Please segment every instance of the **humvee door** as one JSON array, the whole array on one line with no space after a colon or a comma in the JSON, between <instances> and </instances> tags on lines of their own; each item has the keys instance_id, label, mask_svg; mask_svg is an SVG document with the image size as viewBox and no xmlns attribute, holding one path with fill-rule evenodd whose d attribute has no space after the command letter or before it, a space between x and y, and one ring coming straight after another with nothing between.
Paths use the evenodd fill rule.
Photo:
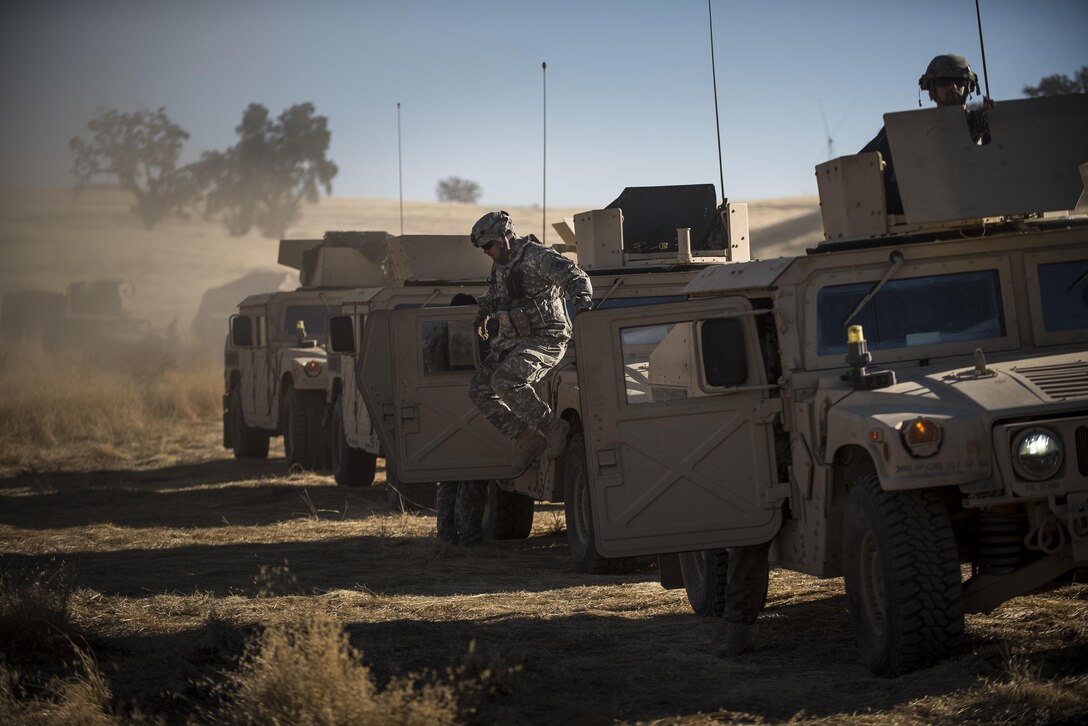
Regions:
<instances>
[{"instance_id":1,"label":"humvee door","mask_svg":"<svg viewBox=\"0 0 1088 726\"><path fill-rule=\"evenodd\" d=\"M758 544L773 539L782 521L779 501L766 495L777 485L772 423L780 399L770 397L776 386L767 383L756 326L758 315L742 297L592 312L578 316L575 331L588 472L598 550L608 558Z\"/></svg>"},{"instance_id":2,"label":"humvee door","mask_svg":"<svg viewBox=\"0 0 1088 726\"><path fill-rule=\"evenodd\" d=\"M367 317L362 360L363 394L386 451L392 451L396 474L402 482L418 482L511 478L514 474L512 444L487 421L468 398L468 387L481 353L472 325L476 307L438 307L372 313Z\"/></svg>"}]
</instances>

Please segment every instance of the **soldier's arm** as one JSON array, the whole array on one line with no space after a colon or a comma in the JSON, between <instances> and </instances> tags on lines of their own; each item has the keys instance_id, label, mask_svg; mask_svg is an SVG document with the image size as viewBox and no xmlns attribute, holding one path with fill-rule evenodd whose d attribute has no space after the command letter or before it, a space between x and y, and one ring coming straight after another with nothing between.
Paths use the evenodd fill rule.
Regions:
<instances>
[{"instance_id":1,"label":"soldier's arm","mask_svg":"<svg viewBox=\"0 0 1088 726\"><path fill-rule=\"evenodd\" d=\"M549 279L562 289L566 297L570 300L577 310L589 309L592 305L592 285L587 274L570 259L552 250L552 259L548 266Z\"/></svg>"}]
</instances>

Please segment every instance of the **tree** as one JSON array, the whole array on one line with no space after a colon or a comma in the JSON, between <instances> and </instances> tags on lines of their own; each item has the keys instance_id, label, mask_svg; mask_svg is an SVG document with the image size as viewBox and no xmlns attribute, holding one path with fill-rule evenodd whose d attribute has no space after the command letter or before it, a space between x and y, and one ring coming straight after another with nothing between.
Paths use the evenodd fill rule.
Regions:
<instances>
[{"instance_id":1,"label":"tree","mask_svg":"<svg viewBox=\"0 0 1088 726\"><path fill-rule=\"evenodd\" d=\"M476 203L482 193L480 186L475 182L455 176L451 176L438 182L436 188L437 199L442 202Z\"/></svg>"},{"instance_id":2,"label":"tree","mask_svg":"<svg viewBox=\"0 0 1088 726\"><path fill-rule=\"evenodd\" d=\"M144 110L128 113L109 109L89 121L87 127L93 136L89 139L74 137L68 143L75 156L72 172L78 181L77 191L94 178L105 175L116 177L119 187L135 195L136 203L133 209L140 217L146 229L150 229L172 211L180 211L195 198L197 191L188 168L178 168L177 163L182 147L189 134L166 115L164 107L154 112Z\"/></svg>"},{"instance_id":3,"label":"tree","mask_svg":"<svg viewBox=\"0 0 1088 726\"><path fill-rule=\"evenodd\" d=\"M1037 86L1024 86L1023 93L1029 97L1053 96L1083 93L1088 93L1088 66L1084 66L1075 73L1073 79L1063 74L1056 74L1043 78Z\"/></svg>"},{"instance_id":4,"label":"tree","mask_svg":"<svg viewBox=\"0 0 1088 726\"><path fill-rule=\"evenodd\" d=\"M337 165L325 157L331 138L325 116L315 116L313 103L302 103L290 107L273 121L264 105L253 103L244 111L241 124L235 128L239 141L224 152L206 152L194 168L195 175L205 194L205 212L208 217L220 215L231 235L244 235L256 226L265 237L281 238L300 214L302 201L317 202L320 188L331 195L331 181L338 171Z\"/></svg>"}]
</instances>

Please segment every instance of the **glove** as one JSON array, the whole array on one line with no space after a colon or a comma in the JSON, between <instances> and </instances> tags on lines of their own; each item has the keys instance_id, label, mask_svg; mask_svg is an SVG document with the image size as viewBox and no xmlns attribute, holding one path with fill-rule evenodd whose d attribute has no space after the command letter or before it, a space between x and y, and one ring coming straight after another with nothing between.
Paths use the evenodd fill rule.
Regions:
<instances>
[{"instance_id":1,"label":"glove","mask_svg":"<svg viewBox=\"0 0 1088 726\"><path fill-rule=\"evenodd\" d=\"M593 309L593 300L589 297L578 297L573 302L573 306L576 312L585 312Z\"/></svg>"},{"instance_id":2,"label":"glove","mask_svg":"<svg viewBox=\"0 0 1088 726\"><path fill-rule=\"evenodd\" d=\"M484 341L488 340L489 336L486 325L488 320L488 316L483 316L475 319L473 323L473 327L476 334L480 339Z\"/></svg>"}]
</instances>

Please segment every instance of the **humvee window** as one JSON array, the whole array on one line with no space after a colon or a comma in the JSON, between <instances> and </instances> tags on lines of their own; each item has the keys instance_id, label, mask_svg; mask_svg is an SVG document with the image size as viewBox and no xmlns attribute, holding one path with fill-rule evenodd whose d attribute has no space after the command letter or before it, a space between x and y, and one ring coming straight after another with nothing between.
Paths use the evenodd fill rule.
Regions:
<instances>
[{"instance_id":1,"label":"humvee window","mask_svg":"<svg viewBox=\"0 0 1088 726\"><path fill-rule=\"evenodd\" d=\"M423 365L425 374L475 370L474 350L476 338L470 324L464 321L424 321L421 327L421 349L423 353Z\"/></svg>"},{"instance_id":2,"label":"humvee window","mask_svg":"<svg viewBox=\"0 0 1088 726\"><path fill-rule=\"evenodd\" d=\"M870 351L1004 337L1005 327L997 270L978 271L900 279L887 282L848 323L863 326ZM824 287L817 295L818 329L817 333L818 353L822 355L846 353L847 317L877 283L865 282Z\"/></svg>"},{"instance_id":3,"label":"humvee window","mask_svg":"<svg viewBox=\"0 0 1088 726\"><path fill-rule=\"evenodd\" d=\"M621 330L621 346L627 402L633 404L660 402L714 394L711 389L741 385L748 379L747 356L742 323L734 319L712 319L704 321L693 321L628 328ZM696 356L694 331L698 331L700 353Z\"/></svg>"},{"instance_id":4,"label":"humvee window","mask_svg":"<svg viewBox=\"0 0 1088 726\"><path fill-rule=\"evenodd\" d=\"M1049 332L1065 331L1088 328L1088 260L1077 260L1042 264L1038 265L1038 282L1042 304L1045 330Z\"/></svg>"},{"instance_id":5,"label":"humvee window","mask_svg":"<svg viewBox=\"0 0 1088 726\"><path fill-rule=\"evenodd\" d=\"M286 311L284 322L284 332L294 336L297 332L297 323L300 319L305 326L307 337L314 338L323 336L325 332L325 322L328 312L326 307L321 305L289 306Z\"/></svg>"}]
</instances>

